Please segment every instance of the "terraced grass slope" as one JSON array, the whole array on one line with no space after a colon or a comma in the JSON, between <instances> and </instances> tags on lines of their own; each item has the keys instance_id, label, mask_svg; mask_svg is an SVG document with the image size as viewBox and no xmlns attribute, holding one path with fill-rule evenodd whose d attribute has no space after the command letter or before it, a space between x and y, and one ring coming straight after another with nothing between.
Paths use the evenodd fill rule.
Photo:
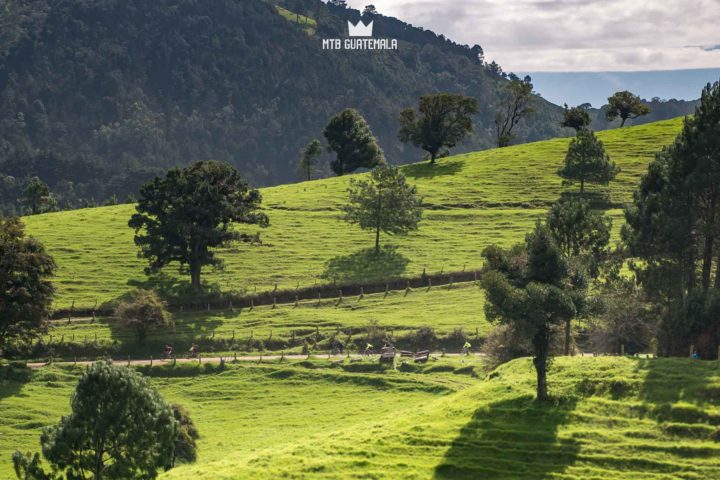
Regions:
<instances>
[{"instance_id":1,"label":"terraced grass slope","mask_svg":"<svg viewBox=\"0 0 720 480\"><path fill-rule=\"evenodd\" d=\"M720 479L720 371L716 363L683 359L593 358L560 358L555 359L549 379L555 402L541 405L533 401L534 374L529 358L505 364L484 380L467 374L480 371L479 360L441 359L425 366L410 365L382 372L375 363L335 364L329 362L227 365L224 370L212 366L145 369L168 400L186 405L201 431L198 463L179 467L161 476L165 480L191 478L221 480L278 478L541 479ZM9 454L15 449L36 449L40 427L55 422L68 408L68 398L80 369L56 366L28 373L18 372L0 377L0 478L10 477Z\"/></svg>"},{"instance_id":2,"label":"terraced grass slope","mask_svg":"<svg viewBox=\"0 0 720 480\"><path fill-rule=\"evenodd\" d=\"M480 267L480 251L490 243L509 244L521 240L547 206L566 190L556 172L562 163L569 139L557 139L445 158L433 167L425 163L404 167L404 171L424 196L428 209L418 232L400 240L384 238L385 243L396 244L398 248L387 250L382 262L372 262L367 249L373 245L372 234L339 222L339 210L345 201L348 176L263 189L264 203L272 225L262 232L264 243L258 246L234 245L220 252L227 265L225 272L206 274L206 282L224 291L263 290L278 287L286 289L333 281L350 282L389 276L417 276L423 272L453 271ZM77 307L88 307L118 298L130 288L149 284L126 222L135 208L131 205L117 206L49 214L26 218L29 233L42 240L59 263L57 307L66 309L74 300ZM629 200L640 176L655 153L674 139L681 127L681 119L598 133L612 158L624 170L610 187L596 190L609 196L610 205L617 207ZM179 286L176 269L169 268L151 283L171 291ZM620 219L620 210L611 212Z\"/></svg>"},{"instance_id":3,"label":"terraced grass slope","mask_svg":"<svg viewBox=\"0 0 720 480\"><path fill-rule=\"evenodd\" d=\"M554 405L537 405L533 399L533 371L529 359L517 360L499 369L489 379L452 394L427 401L412 410L390 416L378 414L361 423L252 452L236 451L217 461L180 468L163 476L167 479L195 478L212 480L279 478L530 479L639 479L720 479L720 376L715 363L682 360L614 358L558 358L552 367L551 390L559 398Z\"/></svg>"}]
</instances>

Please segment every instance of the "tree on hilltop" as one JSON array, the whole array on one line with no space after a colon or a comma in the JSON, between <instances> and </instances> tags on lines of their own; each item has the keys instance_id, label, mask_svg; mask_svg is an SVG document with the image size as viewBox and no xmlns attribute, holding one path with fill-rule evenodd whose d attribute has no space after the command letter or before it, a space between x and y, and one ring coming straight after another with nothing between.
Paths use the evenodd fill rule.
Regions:
<instances>
[{"instance_id":1,"label":"tree on hilltop","mask_svg":"<svg viewBox=\"0 0 720 480\"><path fill-rule=\"evenodd\" d=\"M358 224L362 230L371 230L375 232L375 254L380 255L380 236L381 232L393 235L403 235L417 229L422 216L422 199L417 193L416 187L408 184L406 178L397 167L382 164L371 172L369 180L350 180L349 195L349 203L344 209L345 213L344 220L352 224Z\"/></svg>"},{"instance_id":2,"label":"tree on hilltop","mask_svg":"<svg viewBox=\"0 0 720 480\"><path fill-rule=\"evenodd\" d=\"M231 229L232 223L254 224L265 228L269 223L267 216L259 210L262 196L257 190L251 189L239 173L228 163L216 161L201 161L183 169L175 168L169 170L164 178L157 177L142 187L140 200L128 224L135 230L135 242L140 248L140 255L149 261L148 274L156 272L172 262L179 262L181 271L190 273L192 287L198 291L201 287L201 271L203 266L210 265L216 268L223 268L223 262L215 256L213 249L226 245L232 241L255 241L260 235L241 234Z\"/></svg>"},{"instance_id":3,"label":"tree on hilltop","mask_svg":"<svg viewBox=\"0 0 720 480\"><path fill-rule=\"evenodd\" d=\"M41 435L42 455L52 468L52 473L45 473L40 463L40 456L14 452L13 461L18 478L22 480L44 480L64 478L78 480L129 479L133 478L152 479L173 463L174 447L179 431L178 423L171 408L154 388L138 373L128 368L114 365L109 361L99 361L89 367L80 379L71 400L71 413L63 417L57 425L45 428Z\"/></svg>"},{"instance_id":4,"label":"tree on hilltop","mask_svg":"<svg viewBox=\"0 0 720 480\"><path fill-rule=\"evenodd\" d=\"M0 291L0 354L4 351L10 341L25 343L47 329L47 321L50 313L55 290L50 280L56 269L56 265L51 256L47 254L42 244L33 238L25 237L24 227L19 218L0 218Z\"/></svg>"},{"instance_id":5,"label":"tree on hilltop","mask_svg":"<svg viewBox=\"0 0 720 480\"><path fill-rule=\"evenodd\" d=\"M306 180L311 180L313 175L317 169L318 159L322 152L322 146L320 140L314 139L305 146L301 152L298 166Z\"/></svg>"},{"instance_id":6,"label":"tree on hilltop","mask_svg":"<svg viewBox=\"0 0 720 480\"><path fill-rule=\"evenodd\" d=\"M497 111L495 119L496 135L496 139L498 147L505 147L511 144L514 137L513 130L521 120L530 114L534 113L533 100L533 87L530 76L526 76L522 80L513 74L513 78L503 85L501 89L500 98L497 104Z\"/></svg>"},{"instance_id":7,"label":"tree on hilltop","mask_svg":"<svg viewBox=\"0 0 720 480\"><path fill-rule=\"evenodd\" d=\"M430 163L434 163L439 153L443 147L452 148L472 132L472 120L471 116L478 113L478 102L473 98L458 94L440 93L442 94L423 95L420 99L417 111L411 108L403 110L400 115L400 129L398 137L403 142L412 144L430 153Z\"/></svg>"},{"instance_id":8,"label":"tree on hilltop","mask_svg":"<svg viewBox=\"0 0 720 480\"><path fill-rule=\"evenodd\" d=\"M620 172L620 168L614 163L606 153L603 144L591 130L585 128L580 130L575 138L571 141L566 156L564 167L559 170L557 174L569 182L576 181L580 182L580 197L584 196L585 183L589 182L607 185Z\"/></svg>"},{"instance_id":9,"label":"tree on hilltop","mask_svg":"<svg viewBox=\"0 0 720 480\"><path fill-rule=\"evenodd\" d=\"M617 92L608 99L608 104L605 108L605 114L608 121L612 121L619 117L622 119L620 127L623 127L628 119L634 119L650 113L650 109L647 105L643 104L639 96L635 95L628 91Z\"/></svg>"},{"instance_id":10,"label":"tree on hilltop","mask_svg":"<svg viewBox=\"0 0 720 480\"><path fill-rule=\"evenodd\" d=\"M580 130L589 126L591 122L590 116L587 110L583 105L570 108L567 104L564 104L564 112L563 121L561 122L561 126L569 128L573 128L578 133Z\"/></svg>"},{"instance_id":11,"label":"tree on hilltop","mask_svg":"<svg viewBox=\"0 0 720 480\"><path fill-rule=\"evenodd\" d=\"M324 135L328 143L328 149L336 153L336 159L331 162L331 167L334 173L339 176L353 172L360 168L370 169L385 162L384 154L366 121L356 109L346 109L331 118L324 131Z\"/></svg>"}]
</instances>

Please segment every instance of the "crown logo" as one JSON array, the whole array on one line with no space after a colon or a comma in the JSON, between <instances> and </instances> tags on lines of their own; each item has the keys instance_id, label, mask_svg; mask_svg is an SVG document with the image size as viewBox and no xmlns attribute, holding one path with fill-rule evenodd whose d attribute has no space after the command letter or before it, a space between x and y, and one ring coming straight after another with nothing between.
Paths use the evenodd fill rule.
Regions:
<instances>
[{"instance_id":1,"label":"crown logo","mask_svg":"<svg viewBox=\"0 0 720 480\"><path fill-rule=\"evenodd\" d=\"M374 21L370 21L366 26L363 21L360 19L356 25L349 21L348 22L349 37L373 37L373 27Z\"/></svg>"}]
</instances>

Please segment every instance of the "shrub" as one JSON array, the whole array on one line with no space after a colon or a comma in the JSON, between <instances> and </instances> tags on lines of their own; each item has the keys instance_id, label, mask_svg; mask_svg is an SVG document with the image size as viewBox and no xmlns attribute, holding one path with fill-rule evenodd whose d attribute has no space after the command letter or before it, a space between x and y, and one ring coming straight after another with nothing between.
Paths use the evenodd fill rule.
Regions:
<instances>
[{"instance_id":1,"label":"shrub","mask_svg":"<svg viewBox=\"0 0 720 480\"><path fill-rule=\"evenodd\" d=\"M172 317L166 309L166 304L159 298L155 292L148 290L138 289L129 293L128 299L120 303L115 310L115 316L121 324L136 331L140 342L144 341L148 331L157 328L172 326Z\"/></svg>"}]
</instances>

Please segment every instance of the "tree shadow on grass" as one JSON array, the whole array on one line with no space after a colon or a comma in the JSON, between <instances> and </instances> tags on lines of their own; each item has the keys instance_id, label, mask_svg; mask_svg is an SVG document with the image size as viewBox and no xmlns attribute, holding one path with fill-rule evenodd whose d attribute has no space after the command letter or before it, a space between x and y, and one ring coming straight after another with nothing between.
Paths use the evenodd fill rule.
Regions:
<instances>
[{"instance_id":1,"label":"tree shadow on grass","mask_svg":"<svg viewBox=\"0 0 720 480\"><path fill-rule=\"evenodd\" d=\"M16 395L21 391L23 386L31 380L32 376L32 371L30 368L12 363L6 364L0 364L0 399L12 397Z\"/></svg>"},{"instance_id":2,"label":"tree shadow on grass","mask_svg":"<svg viewBox=\"0 0 720 480\"><path fill-rule=\"evenodd\" d=\"M432 178L440 176L454 175L460 172L465 166L465 162L457 160L447 161L438 160L436 164L432 164L426 162L410 165L403 168L403 173L409 178L417 179L422 178Z\"/></svg>"},{"instance_id":3,"label":"tree shadow on grass","mask_svg":"<svg viewBox=\"0 0 720 480\"><path fill-rule=\"evenodd\" d=\"M561 473L576 460L580 447L574 440L558 439L558 428L568 421L569 416L575 408L575 402L567 400L556 405L536 402L530 395L498 402L477 410L470 421L461 430L435 472L435 479L542 479L553 473Z\"/></svg>"},{"instance_id":4,"label":"tree shadow on grass","mask_svg":"<svg viewBox=\"0 0 720 480\"><path fill-rule=\"evenodd\" d=\"M149 276L144 280L129 280L127 284L131 287L141 289L154 290L160 297L169 302L174 303L178 303L211 300L221 295L221 289L218 283L211 284L203 283L201 292L195 291L189 281L185 279L180 279L163 272L156 274Z\"/></svg>"},{"instance_id":5,"label":"tree shadow on grass","mask_svg":"<svg viewBox=\"0 0 720 480\"><path fill-rule=\"evenodd\" d=\"M648 358L646 359L634 359L637 363L636 369L641 377L641 384L639 388L639 395L642 400L651 405L661 420L685 421L707 421L706 415L698 410L698 418L694 418L687 412L677 411L678 416L687 415L689 418L672 418L676 416L671 410L675 410L670 406L679 401L720 407L720 370L716 361L704 361L688 358ZM720 419L714 418L713 424L720 426Z\"/></svg>"},{"instance_id":6,"label":"tree shadow on grass","mask_svg":"<svg viewBox=\"0 0 720 480\"><path fill-rule=\"evenodd\" d=\"M338 283L352 283L397 277L404 273L410 260L398 252L396 246L384 246L377 255L375 249L371 248L361 250L349 255L335 257L326 262L321 278L332 280Z\"/></svg>"}]
</instances>

